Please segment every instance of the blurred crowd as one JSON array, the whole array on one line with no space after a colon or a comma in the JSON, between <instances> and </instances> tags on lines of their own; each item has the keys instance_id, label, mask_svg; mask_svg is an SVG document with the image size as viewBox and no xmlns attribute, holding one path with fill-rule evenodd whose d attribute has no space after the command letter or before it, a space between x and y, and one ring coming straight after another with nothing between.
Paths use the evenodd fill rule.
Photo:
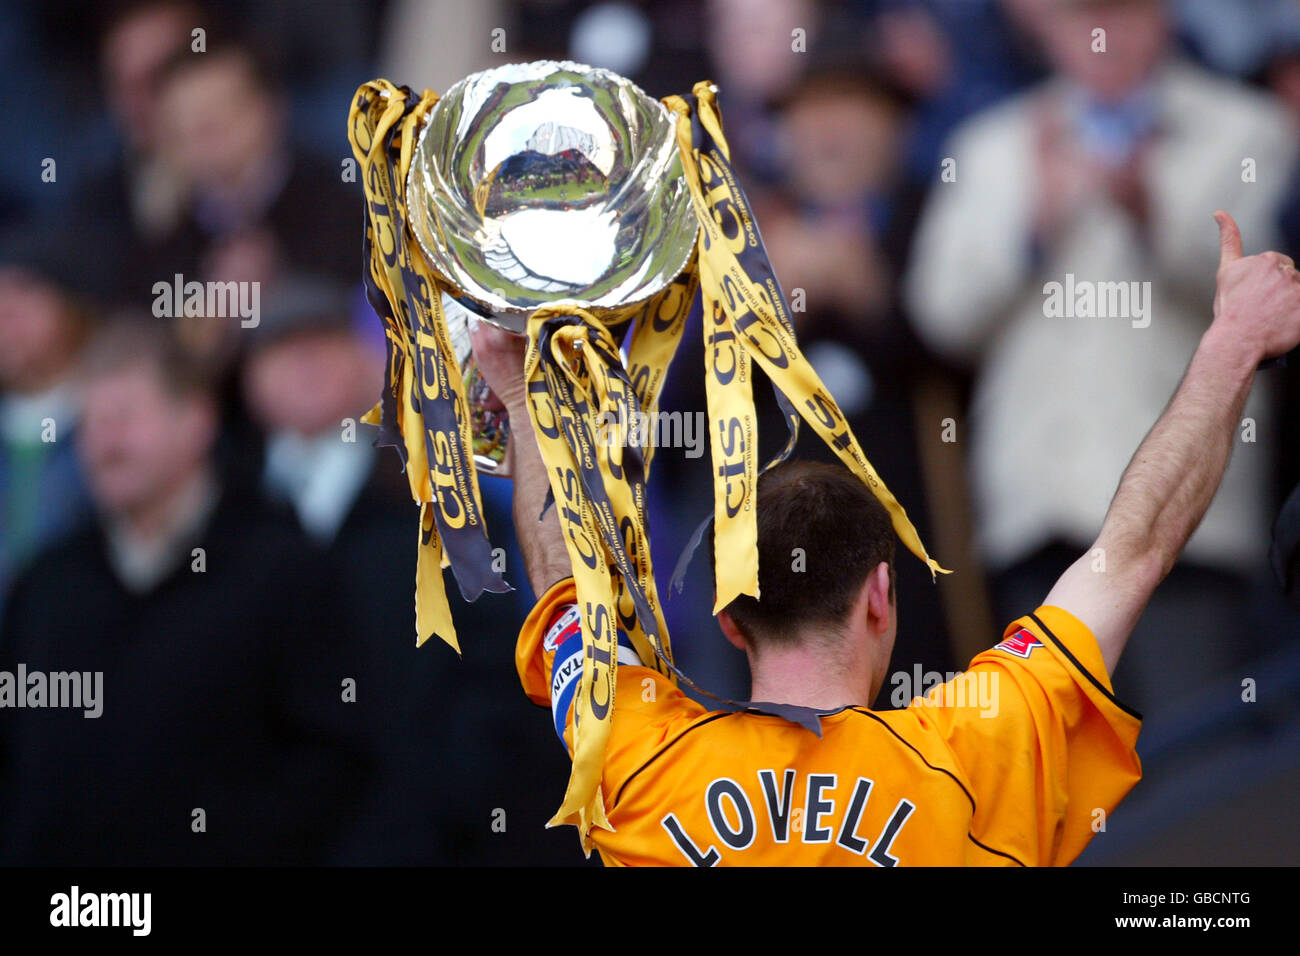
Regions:
<instances>
[{"instance_id":1,"label":"blurred crowd","mask_svg":"<svg viewBox=\"0 0 1300 956\"><path fill-rule=\"evenodd\" d=\"M581 861L570 832L543 829L562 795L568 760L514 677L513 638L532 601L510 529L508 481L483 480L489 528L517 591L465 604L450 586L463 657L437 643L414 648L415 509L396 455L372 449L373 430L356 422L380 396L383 334L361 291L363 202L344 128L352 91L373 75L439 91L473 70L533 58L575 59L623 72L656 97L716 82L728 141L808 356L851 421L862 446L950 575L934 585L922 565L900 550L898 669L956 670L1044 598L1054 578L1091 543L1126 462L1167 401L1211 315L1219 207L1235 215L1251 253L1274 247L1300 259L1300 1L1286 0L736 0L581 3L558 0L0 1L1 112L12 135L0 160L0 668L104 672L104 714L0 710L0 863L144 862L549 863ZM1120 699L1157 715L1300 635L1265 566L1272 515L1300 477L1300 452L1284 430L1300 411L1300 363L1260 374L1226 482L1203 526L1145 616L1115 679ZM705 560L666 606L679 664L702 685L737 698L748 691L743 658L716 636ZM650 515L661 590L691 530L711 505L710 467L669 448L655 458ZM1092 282L1146 283L1150 322L1050 315L1043 285L1069 276ZM668 380L664 411L705 408L698 306ZM193 281L258 289L257 321L186 306L173 292ZM759 388L765 453L785 440L776 404ZM800 454L830 454L806 433Z\"/></svg>"}]
</instances>

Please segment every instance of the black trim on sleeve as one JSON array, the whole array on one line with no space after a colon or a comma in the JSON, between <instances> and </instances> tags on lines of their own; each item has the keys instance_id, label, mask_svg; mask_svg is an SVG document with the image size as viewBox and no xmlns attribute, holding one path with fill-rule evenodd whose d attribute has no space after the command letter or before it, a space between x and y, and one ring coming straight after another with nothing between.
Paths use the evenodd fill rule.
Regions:
<instances>
[{"instance_id":1,"label":"black trim on sleeve","mask_svg":"<svg viewBox=\"0 0 1300 956\"><path fill-rule=\"evenodd\" d=\"M1028 616L1061 651L1075 668L1089 680L1103 695L1122 711L1140 721L1143 719L1140 713L1119 701L1112 692L1089 671L1085 668L1068 648L1045 624L1036 614L1030 612Z\"/></svg>"}]
</instances>

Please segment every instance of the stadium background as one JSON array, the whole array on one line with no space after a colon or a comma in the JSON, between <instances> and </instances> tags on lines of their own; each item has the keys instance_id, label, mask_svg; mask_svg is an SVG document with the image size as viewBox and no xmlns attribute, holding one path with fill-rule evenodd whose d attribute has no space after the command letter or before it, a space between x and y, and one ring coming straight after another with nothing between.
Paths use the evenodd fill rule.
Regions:
<instances>
[{"instance_id":1,"label":"stadium background","mask_svg":"<svg viewBox=\"0 0 1300 956\"><path fill-rule=\"evenodd\" d=\"M340 863L571 864L582 861L569 829L543 830L559 802L568 767L547 718L524 700L514 674L511 642L531 600L509 527L509 484L485 479L491 534L506 552L515 594L456 605L464 659L437 643L413 649L414 514L395 456L340 439L341 418L359 416L379 394L381 325L360 293L362 197L343 129L356 86L374 76L441 91L469 72L512 61L564 58L610 67L658 96L718 83L725 126L786 291L803 290L807 307L795 314L803 347L851 419L869 458L911 512L930 550L956 572L935 586L906 552L899 555L900 637L892 673L954 671L1044 595L1051 581L1086 546L1077 517L1097 524L1123 463L1150 422L1150 397L1137 398L1148 361L1155 381L1190 355L1118 319L1060 318L1071 346L1016 333L1040 320L1042 284L1060 261L1095 279L1153 280L1156 326L1198 330L1209 317L1214 231L1210 213L1238 193L1220 191L1211 177L1160 165L1162 143L1173 141L1236 177L1243 141L1260 166L1249 215L1240 215L1248 252L1273 247L1300 258L1300 4L1291 0L714 0L714 2L564 3L563 0L0 1L0 667L13 668L18 654L59 639L82 595L114 590L112 563L82 560L122 518L95 491L79 443L79 359L91 340L135 317L150 317L154 282L189 279L260 283L262 320L251 329L228 316L158 320L218 385L222 432L202 465L240 506L219 508L204 535L228 539L255 567L209 569L182 602L154 585L120 601L135 615L78 621L79 639L112 674L131 648L150 657L105 689L105 739L133 752L134 774L116 775L84 757L84 744L25 734L14 712L0 712L0 863L150 862L170 857L134 841L88 841L102 785L130 817L165 757L149 750L158 726L111 725L115 698L158 694L157 676L206 668L204 654L221 652L191 639L200 621L257 630L291 659L356 677L359 700L341 726L286 744L242 737L227 712L268 679L254 666L233 672L246 688L212 687L198 680L175 703L212 785L222 785L203 747L265 752L268 760L312 759L282 779L285 813L312 817L309 836L284 852L240 846L241 859ZM1300 476L1293 440L1300 363L1260 375L1253 412L1259 427L1234 452L1243 462L1215 506L1225 530L1187 558L1144 623L1116 679L1119 695L1147 717L1139 747L1146 775L1081 861L1094 864L1293 863L1300 841L1290 797L1300 782L1300 624L1267 565L1270 522ZM1024 129L1035 225L1015 246L1016 279L992 301L962 245L926 233L940 190L960 187L963 158L995 155ZM717 634L701 558L685 588L667 604L679 661L705 687L742 697L746 690L743 660ZM707 460L671 448L655 460L651 525L661 586L710 497ZM667 384L665 410L704 409L698 309ZM1040 536L1007 545L1013 525L992 490L1000 447L1023 478L1027 514L1042 515ZM1165 269L1162 231L1171 228L1163 203L1191 211L1209 255ZM1105 231L1089 216L1098 209L1131 235L1136 256L1105 273ZM984 213L977 200L950 207L944 230L978 243ZM1063 369L1060 388L1019 390L1016 362ZM1093 21L1111 24L1109 58L1072 57ZM130 632L146 610L181 607L164 634ZM58 440L40 443L27 426L52 408ZM265 586L241 605L234 590L252 573ZM1144 83L1142 66L1177 73L1166 85ZM1078 485L1037 477L1056 461ZM1023 422L990 396L1016 394ZM1119 83L1110 109L1088 93ZM336 720L323 712L296 715L312 728ZM764 408L767 442L776 442L780 421ZM957 156L957 183L944 183L944 159ZM1043 91L1066 89L1059 111Z\"/></svg>"}]
</instances>

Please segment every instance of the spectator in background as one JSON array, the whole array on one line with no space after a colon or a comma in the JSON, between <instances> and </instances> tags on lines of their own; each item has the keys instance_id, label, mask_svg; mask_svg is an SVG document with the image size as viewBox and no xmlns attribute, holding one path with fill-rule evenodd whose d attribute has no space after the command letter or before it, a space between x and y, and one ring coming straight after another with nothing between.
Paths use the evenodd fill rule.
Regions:
<instances>
[{"instance_id":1,"label":"spectator in background","mask_svg":"<svg viewBox=\"0 0 1300 956\"><path fill-rule=\"evenodd\" d=\"M290 524L221 485L211 457L218 415L206 379L157 321L119 320L90 347L83 377L85 409L78 440L98 518L98 525L44 553L14 586L0 643L0 670L102 673L96 716L88 720L80 709L6 709L0 733L0 862L49 865L228 864L314 863L329 857L356 807L367 769L359 749L361 715L344 699L345 681L367 684L355 643L341 622L327 565Z\"/></svg>"},{"instance_id":2,"label":"spectator in background","mask_svg":"<svg viewBox=\"0 0 1300 956\"><path fill-rule=\"evenodd\" d=\"M710 0L707 7L706 34L716 82L721 92L725 130L733 161L748 191L779 180L779 159L772 101L788 91L798 77L810 45L818 41L820 26L820 6L813 0Z\"/></svg>"},{"instance_id":3,"label":"spectator in background","mask_svg":"<svg viewBox=\"0 0 1300 956\"><path fill-rule=\"evenodd\" d=\"M344 116L358 85L374 77L391 75L373 67L381 29L388 16L389 0L277 0L272 4L259 0L221 0L220 9L224 21L239 23L248 34L262 39L262 50L274 58L275 74L284 79L294 143L332 162L337 170L339 161L352 155L345 137L340 131L340 111ZM414 43L423 42L425 59L441 59L441 52L427 48L434 33L449 33L449 26L444 22L411 38ZM450 31L448 46L468 46L453 40L467 35ZM483 0L457 6L484 6ZM417 81L400 80L414 87Z\"/></svg>"},{"instance_id":4,"label":"spectator in background","mask_svg":"<svg viewBox=\"0 0 1300 956\"><path fill-rule=\"evenodd\" d=\"M787 285L802 287L816 301L819 313L850 313L858 333L898 324L895 279L907 253L922 196L900 179L901 151L909 107L906 95L850 50L841 47L810 53L809 68L788 94L779 99L775 139L780 148L781 187L763 223L766 241ZM811 330L817 313L795 317Z\"/></svg>"},{"instance_id":5,"label":"spectator in background","mask_svg":"<svg viewBox=\"0 0 1300 956\"><path fill-rule=\"evenodd\" d=\"M203 23L199 6L190 0L135 0L111 8L100 37L100 67L111 119L119 138L119 150L111 165L96 172L78 193L69 213L80 228L82 247L96 246L98 255L111 257L118 263L114 297L140 308L153 281L170 277L155 273L154 260L162 251L158 245L178 226L187 197L184 179L162 151L158 104L161 71L169 59L190 48L191 31ZM91 235L112 240L93 243Z\"/></svg>"},{"instance_id":6,"label":"spectator in background","mask_svg":"<svg viewBox=\"0 0 1300 956\"><path fill-rule=\"evenodd\" d=\"M318 161L293 148L287 134L285 102L260 53L247 41L209 34L206 53L180 52L163 68L159 92L161 134L167 157L189 184L190 199L177 229L168 237L169 260L157 263L161 279L176 271L191 277L224 281L269 282L283 271L315 271L351 286L360 277L361 189L343 184L341 167Z\"/></svg>"},{"instance_id":7,"label":"spectator in background","mask_svg":"<svg viewBox=\"0 0 1300 956\"><path fill-rule=\"evenodd\" d=\"M61 250L48 248L49 236L25 231L9 236L0 255L0 617L10 581L43 548L69 532L87 518L90 510L81 468L73 449L81 410L75 372L82 346L92 324L87 304L70 290L77 287L76 270L60 265Z\"/></svg>"},{"instance_id":8,"label":"spectator in background","mask_svg":"<svg viewBox=\"0 0 1300 956\"><path fill-rule=\"evenodd\" d=\"M795 84L809 61L817 59L828 43L871 63L911 100L902 171L910 179L927 180L939 161L939 147L949 131L966 116L1023 87L1039 74L1028 47L997 0L857 0L853 2L806 2L802 0L715 0L709 4L708 40L713 77L718 82L729 141L747 185L769 184L780 180L773 107Z\"/></svg>"},{"instance_id":9,"label":"spectator in background","mask_svg":"<svg viewBox=\"0 0 1300 956\"><path fill-rule=\"evenodd\" d=\"M322 273L338 284L357 285L361 272L362 193L342 183L342 170L295 150L288 136L285 101L260 51L248 41L209 30L205 52L179 51L161 68L158 83L159 134L167 162L185 178L188 199L177 225L153 250L128 297L134 303L151 301L154 283L192 280L238 284L249 300L282 274L304 270ZM239 401L235 367L243 332L257 322L241 323L223 315L178 315L178 331L185 348L209 369L218 384L222 413L221 443L217 454L223 474L234 483L254 485L261 466L261 441Z\"/></svg>"},{"instance_id":10,"label":"spectator in background","mask_svg":"<svg viewBox=\"0 0 1300 956\"><path fill-rule=\"evenodd\" d=\"M376 473L376 452L356 423L382 390L384 357L355 331L345 291L326 280L294 275L268 286L261 321L249 334L249 351L242 364L243 391L253 418L267 435L262 485L269 494L289 504L305 532L324 547L337 539L358 498L376 490L369 483Z\"/></svg>"},{"instance_id":11,"label":"spectator in background","mask_svg":"<svg viewBox=\"0 0 1300 956\"><path fill-rule=\"evenodd\" d=\"M1117 474L1180 377L1209 315L1218 250L1210 215L1217 207L1232 211L1252 247L1267 248L1274 242L1273 218L1295 153L1292 132L1274 102L1181 61L1172 51L1165 5L1157 0L1054 0L1035 22L1056 74L1044 85L961 126L944 152L955 160L955 182L934 182L907 281L908 302L918 329L934 349L979 369L968 439L982 552L998 578L1000 618L1038 599L1100 523ZM1262 387L1246 408L1259 437L1236 454L1222 490L1181 563L1149 607L1115 683L1143 709L1167 706L1252 647L1244 627L1246 580L1262 563L1266 530L1269 461L1276 454ZM1049 307L1047 282L1121 282L1133 297L1119 315L1059 317ZM1105 30L1106 53L1093 52L1096 29ZM1243 174L1247 157L1255 178ZM1224 635L1241 635L1236 647Z\"/></svg>"},{"instance_id":12,"label":"spectator in background","mask_svg":"<svg viewBox=\"0 0 1300 956\"><path fill-rule=\"evenodd\" d=\"M563 767L541 735L532 736L527 705L518 708L517 679L510 657L499 652L512 638L511 622L527 612L518 595L485 595L472 605L461 599L453 579L447 576L448 595L464 655L460 659L438 640L416 649L412 593L416 574L418 512L396 454L373 448L374 430L356 422L382 392L384 358L351 321L346 294L327 280L299 274L267 287L262 320L251 332L242 370L243 390L253 418L267 433L262 485L265 493L290 505L305 531L325 550L336 576L339 623L354 639L371 680L358 686L357 705L368 733L366 747L378 769L358 823L338 851L339 862L372 865L434 865L572 861L570 842L544 829L554 795L563 791ZM509 506L494 501L487 486L483 507L496 544L510 529ZM492 830L490 814L498 806L513 820L505 834Z\"/></svg>"},{"instance_id":13,"label":"spectator in background","mask_svg":"<svg viewBox=\"0 0 1300 956\"><path fill-rule=\"evenodd\" d=\"M915 113L908 137L906 167L908 176L926 183L942 159L941 146L954 127L968 116L1023 88L1041 75L1030 45L1006 14L1000 0L868 0L875 13L866 24L864 48L885 73L915 100Z\"/></svg>"}]
</instances>

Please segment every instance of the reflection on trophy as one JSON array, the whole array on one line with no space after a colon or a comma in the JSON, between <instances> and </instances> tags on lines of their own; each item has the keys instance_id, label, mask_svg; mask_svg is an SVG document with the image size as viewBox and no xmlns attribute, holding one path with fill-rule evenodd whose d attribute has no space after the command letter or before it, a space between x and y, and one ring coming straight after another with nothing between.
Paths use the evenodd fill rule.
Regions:
<instances>
[{"instance_id":1,"label":"reflection on trophy","mask_svg":"<svg viewBox=\"0 0 1300 956\"><path fill-rule=\"evenodd\" d=\"M443 291L441 299L449 333L464 383L471 416L473 439L473 453L476 467L481 473L509 477L505 464L509 435L508 415L479 372L472 356L470 333L479 316Z\"/></svg>"},{"instance_id":2,"label":"reflection on trophy","mask_svg":"<svg viewBox=\"0 0 1300 956\"><path fill-rule=\"evenodd\" d=\"M629 81L610 72L577 64L544 61L504 66L473 75L454 85L429 113L417 143L406 186L409 226L428 264L455 292L442 300L475 420L475 461L483 473L500 474L508 427L472 366L466 327L477 316L520 334L530 312L560 300L579 305L615 325L632 315L628 307L649 300L682 271L691 256L698 230L668 110Z\"/></svg>"}]
</instances>

